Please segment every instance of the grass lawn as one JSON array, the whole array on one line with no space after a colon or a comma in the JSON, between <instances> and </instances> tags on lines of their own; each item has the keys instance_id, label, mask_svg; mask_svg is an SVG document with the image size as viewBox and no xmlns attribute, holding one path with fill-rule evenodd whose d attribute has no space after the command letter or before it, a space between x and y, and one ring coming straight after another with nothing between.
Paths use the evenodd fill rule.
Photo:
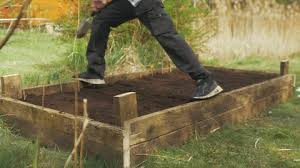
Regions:
<instances>
[{"instance_id":1,"label":"grass lawn","mask_svg":"<svg viewBox=\"0 0 300 168\"><path fill-rule=\"evenodd\" d=\"M297 95L286 103L273 108L266 111L264 117L241 124L232 126L229 125L205 137L196 137L187 144L183 146L175 148L163 149L150 156L143 166L149 168L163 167L172 168L230 167L300 167L300 100ZM6 74L19 73L23 75L25 85L39 84L38 80L41 78L48 80L45 82L57 82L58 76L66 70L62 65L60 60L71 46L67 43L43 33L38 33L19 32L12 39L4 49L0 51L0 75ZM0 115L0 168L15 168L32 167L35 153L37 149L35 143L20 136L5 124L5 116ZM253 56L242 59L237 59L225 61L217 60L203 60L207 64L212 65L254 70L258 70L279 71L279 59L273 58L262 58L257 56ZM51 149L41 148L39 154L39 167L52 168L62 168L68 154L57 149ZM86 167L92 168L105 167L113 167L111 163L107 163L101 160L99 156L86 161ZM291 72L296 74L300 79L300 54L290 56L290 61ZM299 79L296 86L300 87ZM44 70L48 65L50 69ZM5 32L0 32L0 37Z\"/></svg>"},{"instance_id":2,"label":"grass lawn","mask_svg":"<svg viewBox=\"0 0 300 168\"><path fill-rule=\"evenodd\" d=\"M52 36L46 33L41 32L37 31L17 31L12 37L4 48L0 52L0 75L5 75L12 74L16 73L21 74L24 79L23 83L27 86L30 85L35 85L47 83L51 83L57 81L58 77L61 72L65 71L66 68L60 64L65 57L67 50L71 48L71 44L58 39L55 35ZM4 37L5 31L0 29L0 37ZM62 80L66 80L66 77L62 77Z\"/></svg>"}]
</instances>

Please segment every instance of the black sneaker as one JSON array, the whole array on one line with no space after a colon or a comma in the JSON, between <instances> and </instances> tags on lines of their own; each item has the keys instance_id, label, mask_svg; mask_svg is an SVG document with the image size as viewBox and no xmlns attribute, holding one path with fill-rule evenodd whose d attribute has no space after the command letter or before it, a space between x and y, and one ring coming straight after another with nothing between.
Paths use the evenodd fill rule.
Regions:
<instances>
[{"instance_id":1,"label":"black sneaker","mask_svg":"<svg viewBox=\"0 0 300 168\"><path fill-rule=\"evenodd\" d=\"M209 77L205 79L201 79L197 81L197 87L194 92L193 95L193 99L197 100L201 100L206 99L213 97L217 95L223 91L222 87L217 84L217 82L210 77Z\"/></svg>"},{"instance_id":2,"label":"black sneaker","mask_svg":"<svg viewBox=\"0 0 300 168\"><path fill-rule=\"evenodd\" d=\"M105 84L105 82L103 78L101 78L97 75L92 74L87 72L82 72L84 73L79 74L78 80L82 82L84 82L90 84L97 85L101 85Z\"/></svg>"}]
</instances>

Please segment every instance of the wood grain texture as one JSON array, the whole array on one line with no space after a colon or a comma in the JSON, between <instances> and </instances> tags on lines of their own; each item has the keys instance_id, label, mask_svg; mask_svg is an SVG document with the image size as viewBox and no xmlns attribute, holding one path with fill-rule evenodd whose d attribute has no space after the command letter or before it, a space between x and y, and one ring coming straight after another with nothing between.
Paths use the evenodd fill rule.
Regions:
<instances>
[{"instance_id":1,"label":"wood grain texture","mask_svg":"<svg viewBox=\"0 0 300 168\"><path fill-rule=\"evenodd\" d=\"M141 72L137 72L126 74L121 74L113 75L105 77L105 81L110 84L116 83L116 82L124 80L129 80L136 79L152 75L156 74L160 74L170 72L170 70L169 68L166 68L162 69L157 69L152 71L152 70L143 71ZM172 71L174 70L178 70L176 69L172 69Z\"/></svg>"},{"instance_id":2,"label":"wood grain texture","mask_svg":"<svg viewBox=\"0 0 300 168\"><path fill-rule=\"evenodd\" d=\"M13 98L18 99L22 98L22 80L20 75L19 74L16 74L12 75L2 76L0 80L1 80L1 94L6 97L10 97Z\"/></svg>"},{"instance_id":3,"label":"wood grain texture","mask_svg":"<svg viewBox=\"0 0 300 168\"><path fill-rule=\"evenodd\" d=\"M69 114L61 113L57 111L33 105L9 98L0 98L0 112L8 115L6 119L7 119L11 125L23 135L27 137L32 138L40 137L42 144L49 146L58 146L64 149L68 149L72 148L73 141L74 137L74 125L73 125L75 117ZM123 131L121 128L98 122L91 120L86 131L86 143L87 151L94 154L101 153L102 156L109 159L122 158L123 146ZM78 127L82 128L83 121L83 117L78 117L79 122Z\"/></svg>"},{"instance_id":4,"label":"wood grain texture","mask_svg":"<svg viewBox=\"0 0 300 168\"><path fill-rule=\"evenodd\" d=\"M130 80L145 77L154 74L161 74L168 73L171 71L179 71L179 70L175 68L171 68L171 70L168 68L164 68L162 69L156 69L152 71L150 70L140 72L136 72L127 74L121 74L106 76L105 79L106 83L111 84L124 80ZM74 91L73 84L75 82L66 82L68 83L58 84L46 85L45 87L46 91L46 95L48 95L58 93L62 91L65 92L72 92ZM254 74L267 75L274 76L279 75L275 73L266 72L258 71L241 70L237 69L231 69L219 67L215 67L207 66L205 67L211 70L229 71L247 74ZM42 94L42 86L38 86L36 87L32 87L24 89L25 93L27 94L31 94L37 96L41 96Z\"/></svg>"},{"instance_id":5,"label":"wood grain texture","mask_svg":"<svg viewBox=\"0 0 300 168\"><path fill-rule=\"evenodd\" d=\"M130 150L131 156L130 155L132 165L136 165L140 163L150 154L155 151L159 149L164 148L171 146L176 146L181 145L185 143L192 137L196 135L205 135L219 129L226 124L233 124L241 122L258 116L264 111L269 108L273 105L284 102L290 97L293 91L292 87L285 87L283 89L261 98L254 101L249 101L248 103L235 108L216 115L212 117L206 119L178 129L166 134L162 134L162 135L151 140L136 144L131 146Z\"/></svg>"},{"instance_id":6,"label":"wood grain texture","mask_svg":"<svg viewBox=\"0 0 300 168\"><path fill-rule=\"evenodd\" d=\"M141 143L171 132L207 118L209 118L224 112L234 109L265 97L266 95L270 95L275 92L279 91L285 87L292 87L293 78L290 74L285 76L281 77L264 82L259 84L253 85L243 88L226 93L220 95L212 99L207 100L198 102L193 102L147 115L134 119L130 120L131 126L131 145Z\"/></svg>"},{"instance_id":7,"label":"wood grain texture","mask_svg":"<svg viewBox=\"0 0 300 168\"><path fill-rule=\"evenodd\" d=\"M125 121L136 118L138 117L137 104L137 97L135 92L131 92L123 94L115 96L114 95L113 101L114 107L114 111L118 118L119 125L123 126Z\"/></svg>"},{"instance_id":8,"label":"wood grain texture","mask_svg":"<svg viewBox=\"0 0 300 168\"><path fill-rule=\"evenodd\" d=\"M45 88L45 95L49 95L62 92L74 92L75 88L74 89L74 84L78 82L67 82L69 83L58 84L46 85L44 86L31 87L23 89L23 93L25 93L27 95L42 96L43 92L43 87Z\"/></svg>"},{"instance_id":9,"label":"wood grain texture","mask_svg":"<svg viewBox=\"0 0 300 168\"><path fill-rule=\"evenodd\" d=\"M275 76L279 76L279 74L275 72L271 72L258 70L251 70L239 69L227 68L221 67L205 66L206 69L220 71L227 71L240 73L247 74L253 74L262 75Z\"/></svg>"},{"instance_id":10,"label":"wood grain texture","mask_svg":"<svg viewBox=\"0 0 300 168\"><path fill-rule=\"evenodd\" d=\"M284 60L280 62L280 75L287 75L289 72L289 60Z\"/></svg>"},{"instance_id":11,"label":"wood grain texture","mask_svg":"<svg viewBox=\"0 0 300 168\"><path fill-rule=\"evenodd\" d=\"M124 127L123 133L124 137L123 142L123 168L130 168L131 164L131 160L130 157L131 159L130 144L130 124L129 124L125 121L124 125L123 129Z\"/></svg>"}]
</instances>

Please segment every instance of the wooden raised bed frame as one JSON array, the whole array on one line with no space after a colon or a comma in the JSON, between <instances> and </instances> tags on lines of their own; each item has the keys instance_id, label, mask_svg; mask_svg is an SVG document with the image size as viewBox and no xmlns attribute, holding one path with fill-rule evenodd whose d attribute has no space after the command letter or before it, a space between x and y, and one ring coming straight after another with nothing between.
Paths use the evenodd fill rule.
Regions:
<instances>
[{"instance_id":1,"label":"wooden raised bed frame","mask_svg":"<svg viewBox=\"0 0 300 168\"><path fill-rule=\"evenodd\" d=\"M121 115L123 127L114 126L96 121L90 121L85 135L85 142L86 148L89 153L99 153L106 159L120 160L124 168L128 168L142 162L148 154L160 148L170 146L183 144L196 134L206 134L222 126L226 123L237 123L258 116L259 113L274 105L286 101L293 93L295 85L295 76L288 74L288 62L281 62L281 75L273 79L239 89L224 93L210 100L189 103L136 118L135 111L135 100L131 98L127 103L134 102L131 107L132 115ZM24 102L17 99L27 94L42 95L44 89L48 91L44 94L51 94L60 92L62 89L66 92L74 92L74 82L57 85L52 85L22 89L19 75L12 75L10 76L1 77L2 95L0 98L0 112L5 114L7 118L7 122L19 130L21 134L27 137L35 139L38 137L43 145L52 146L56 146L69 149L73 148L74 132L74 119L78 118L80 129L83 122L83 118L51 109L45 108ZM169 71L168 69L151 72L135 73L131 74L108 77L107 81L112 83L120 80L136 78L149 75L153 73L163 73ZM120 112L131 113L130 110L122 108L122 100L120 97L113 100L118 103L116 109ZM229 71L254 72L252 71L225 69ZM133 92L124 96L135 96Z\"/></svg>"}]
</instances>

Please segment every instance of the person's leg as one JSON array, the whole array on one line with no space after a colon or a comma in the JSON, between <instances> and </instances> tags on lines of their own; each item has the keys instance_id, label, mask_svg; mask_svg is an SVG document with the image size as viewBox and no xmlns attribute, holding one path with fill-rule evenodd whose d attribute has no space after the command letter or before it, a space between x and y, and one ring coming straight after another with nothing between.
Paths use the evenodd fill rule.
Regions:
<instances>
[{"instance_id":1,"label":"person's leg","mask_svg":"<svg viewBox=\"0 0 300 168\"><path fill-rule=\"evenodd\" d=\"M92 31L88 45L86 54L88 60L87 71L82 78L99 79L103 79L105 70L105 51L107 47L108 38L112 27L116 27L121 24L131 19L135 18L134 8L131 5L127 0L115 0L115 1L103 9L95 15L93 20L92 27Z\"/></svg>"},{"instance_id":2,"label":"person's leg","mask_svg":"<svg viewBox=\"0 0 300 168\"><path fill-rule=\"evenodd\" d=\"M206 78L208 77L209 73L199 62L195 54L191 48L181 36L177 32L175 29L172 21L168 14L164 10L162 2L159 0L153 0L154 4L152 10L145 12L138 16L139 20L150 30L152 34L158 41L163 48L170 57L174 63L179 69L188 74L195 80ZM145 0L143 1L149 1Z\"/></svg>"},{"instance_id":3,"label":"person's leg","mask_svg":"<svg viewBox=\"0 0 300 168\"><path fill-rule=\"evenodd\" d=\"M158 41L170 57L176 66L182 71L190 75L191 78L197 81L199 89L195 91L193 97L197 99L201 99L211 97L215 95L221 91L220 87L216 83L212 78L209 72L201 65L192 49L182 37L178 33L175 29L174 25L171 18L165 11L161 0L152 0L153 6L151 10L138 15L139 20L150 30L152 34ZM143 6L139 6L139 8L143 8ZM207 81L205 85L203 81ZM142 0L145 1L151 1L149 0ZM207 86L204 89L203 86ZM201 95L198 94L201 92ZM200 85L202 85L200 89Z\"/></svg>"}]
</instances>

